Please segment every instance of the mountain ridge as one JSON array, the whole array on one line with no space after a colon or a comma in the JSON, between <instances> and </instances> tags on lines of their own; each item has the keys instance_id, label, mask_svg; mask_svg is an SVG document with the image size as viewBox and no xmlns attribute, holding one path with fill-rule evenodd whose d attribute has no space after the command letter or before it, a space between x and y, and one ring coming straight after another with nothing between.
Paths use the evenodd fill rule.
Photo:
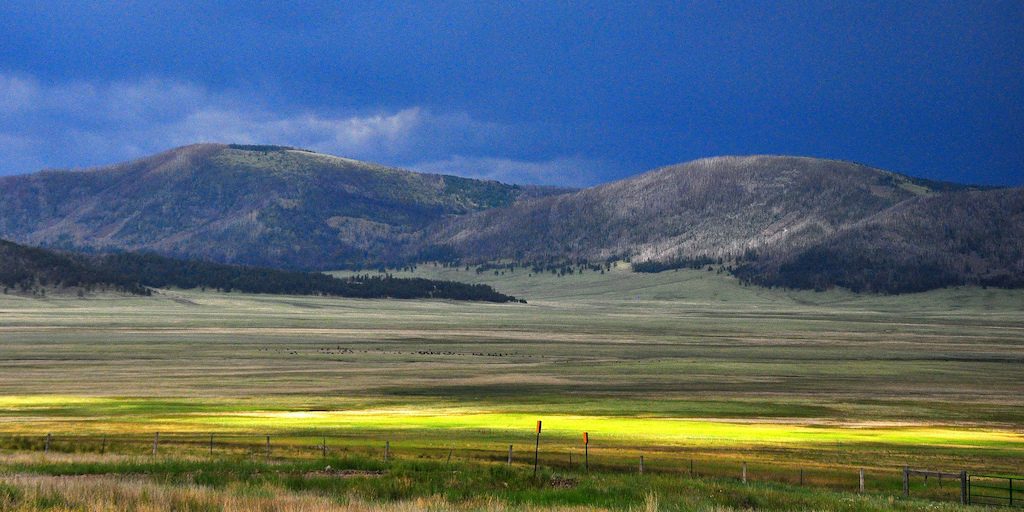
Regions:
<instances>
[{"instance_id":1,"label":"mountain ridge","mask_svg":"<svg viewBox=\"0 0 1024 512\"><path fill-rule=\"evenodd\" d=\"M742 157L715 157L660 168L626 179L572 193L523 202L501 211L486 211L450 221L438 232L431 234L430 244L452 247L456 253L484 259L549 259L557 252L570 252L570 258L598 259L630 257L659 260L682 255L734 258L775 238L789 237L789 230L831 230L835 224L874 213L917 194L958 189L959 185L921 180L848 162L802 157L758 155ZM507 246L508 229L535 230L530 238L541 240L534 250ZM601 225L604 231L587 233L583 226L572 225L572 213L585 212L592 223ZM700 229L693 226L716 216L743 216L744 226L736 218ZM805 208L808 198L816 200L814 215L797 218L791 215ZM715 244L705 240L715 230L730 232L723 243ZM637 229L636 219L647 221L644 230ZM847 208L834 216L837 203ZM858 181L858 175L870 177L870 182ZM758 237L766 238L761 244L751 239ZM510 215L524 220L518 223ZM794 186L793 180L804 180Z\"/></svg>"},{"instance_id":2,"label":"mountain ridge","mask_svg":"<svg viewBox=\"0 0 1024 512\"><path fill-rule=\"evenodd\" d=\"M134 161L85 171L48 171L0 180L0 236L23 243L98 251L152 251L169 256L301 270L406 266L423 260L463 264L488 264L501 261L544 266L626 259L649 270L712 262L753 284L818 288L837 286L890 293L959 284L1021 285L1024 268L1015 225L1000 222L998 205L1014 205L1024 189L983 187L920 179L848 161L778 155L712 157L663 167L622 180L578 190L513 185L440 174L425 174L282 146L202 144L179 148ZM909 258L887 260L882 249L920 245L920 268L941 268L944 279L932 279ZM963 196L979 203L976 222L963 223L949 216L962 209ZM882 261L915 277L913 284L878 269ZM915 225L902 207L922 217ZM853 257L852 246L858 254L875 254L874 259ZM1002 231L985 231L990 225L1002 225ZM993 242L978 242L981 232ZM916 225L920 235L902 227ZM931 226L947 226L936 234Z\"/></svg>"},{"instance_id":3,"label":"mountain ridge","mask_svg":"<svg viewBox=\"0 0 1024 512\"><path fill-rule=\"evenodd\" d=\"M0 179L0 197L7 208L0 212L0 234L19 242L77 249L153 250L164 254L226 262L301 268L344 266L365 261L368 253L380 254L382 262L399 258L395 241L410 238L416 230L443 216L508 204L522 197L558 193L561 189L512 185L437 174L424 174L294 149L252 150L217 144L201 144L182 147L131 162L82 171L50 171Z\"/></svg>"}]
</instances>

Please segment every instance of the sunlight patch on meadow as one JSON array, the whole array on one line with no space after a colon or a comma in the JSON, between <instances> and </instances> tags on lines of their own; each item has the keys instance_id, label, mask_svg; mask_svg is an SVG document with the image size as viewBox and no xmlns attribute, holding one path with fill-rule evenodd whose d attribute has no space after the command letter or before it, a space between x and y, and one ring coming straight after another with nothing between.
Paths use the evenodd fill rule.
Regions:
<instances>
[{"instance_id":1,"label":"sunlight patch on meadow","mask_svg":"<svg viewBox=\"0 0 1024 512\"><path fill-rule=\"evenodd\" d=\"M844 443L908 444L938 446L984 446L999 445L1024 448L1024 436L1011 431L973 428L967 429L937 426L848 426L833 424L805 424L691 419L635 418L571 415L533 415L517 413L477 412L466 409L434 409L425 408L375 409L354 411L262 412L228 413L191 418L196 422L227 430L273 430L290 431L306 429L344 430L348 429L450 431L470 430L513 434L531 433L537 419L544 420L544 434L560 439L573 439L586 431L595 439L607 439L616 444L635 442L654 442L671 445L754 444L758 445L787 444L806 445Z\"/></svg>"}]
</instances>

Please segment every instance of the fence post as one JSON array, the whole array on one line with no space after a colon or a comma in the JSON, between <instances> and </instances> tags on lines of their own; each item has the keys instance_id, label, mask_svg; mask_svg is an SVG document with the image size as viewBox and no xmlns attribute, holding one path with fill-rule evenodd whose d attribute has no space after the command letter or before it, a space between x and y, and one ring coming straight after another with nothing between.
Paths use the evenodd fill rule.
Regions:
<instances>
[{"instance_id":1,"label":"fence post","mask_svg":"<svg viewBox=\"0 0 1024 512\"><path fill-rule=\"evenodd\" d=\"M157 455L158 451L159 436L159 432L155 432L152 450L152 455L155 456Z\"/></svg>"},{"instance_id":2,"label":"fence post","mask_svg":"<svg viewBox=\"0 0 1024 512\"><path fill-rule=\"evenodd\" d=\"M742 466L742 481L745 485L747 482L747 463L743 461Z\"/></svg>"},{"instance_id":3,"label":"fence post","mask_svg":"<svg viewBox=\"0 0 1024 512\"><path fill-rule=\"evenodd\" d=\"M53 434L49 433L46 435L44 447L44 453L48 453L49 451L51 440L52 435Z\"/></svg>"},{"instance_id":4,"label":"fence post","mask_svg":"<svg viewBox=\"0 0 1024 512\"><path fill-rule=\"evenodd\" d=\"M322 458L326 458L327 454L326 436L323 436L322 441L321 449L322 453Z\"/></svg>"},{"instance_id":5,"label":"fence post","mask_svg":"<svg viewBox=\"0 0 1024 512\"><path fill-rule=\"evenodd\" d=\"M691 458L689 462L689 469L690 477L693 478L695 474L694 471L694 462L692 458Z\"/></svg>"},{"instance_id":6,"label":"fence post","mask_svg":"<svg viewBox=\"0 0 1024 512\"><path fill-rule=\"evenodd\" d=\"M910 491L909 488L909 476L910 472L908 466L904 466L903 471L903 490L904 496L909 496Z\"/></svg>"},{"instance_id":7,"label":"fence post","mask_svg":"<svg viewBox=\"0 0 1024 512\"><path fill-rule=\"evenodd\" d=\"M385 445L384 458L384 462L388 462L389 458L390 446L390 441L388 440Z\"/></svg>"},{"instance_id":8,"label":"fence post","mask_svg":"<svg viewBox=\"0 0 1024 512\"><path fill-rule=\"evenodd\" d=\"M1013 507L1013 483L1014 479L1012 478L1008 478L1009 488L1009 505Z\"/></svg>"},{"instance_id":9,"label":"fence post","mask_svg":"<svg viewBox=\"0 0 1024 512\"><path fill-rule=\"evenodd\" d=\"M969 478L966 470L960 472L961 499L961 504L966 505L970 503L969 492ZM1012 499L1011 502L1012 505Z\"/></svg>"},{"instance_id":10,"label":"fence post","mask_svg":"<svg viewBox=\"0 0 1024 512\"><path fill-rule=\"evenodd\" d=\"M536 433L535 457L534 466L534 470L533 474L535 478L538 470L539 460L539 443L542 427L542 420L537 420Z\"/></svg>"},{"instance_id":11,"label":"fence post","mask_svg":"<svg viewBox=\"0 0 1024 512\"><path fill-rule=\"evenodd\" d=\"M270 437L268 434L266 437L266 446L265 457L267 461L269 461L270 455Z\"/></svg>"},{"instance_id":12,"label":"fence post","mask_svg":"<svg viewBox=\"0 0 1024 512\"><path fill-rule=\"evenodd\" d=\"M802 467L799 472L799 485L802 486L804 485L804 470Z\"/></svg>"},{"instance_id":13,"label":"fence post","mask_svg":"<svg viewBox=\"0 0 1024 512\"><path fill-rule=\"evenodd\" d=\"M510 467L512 464L512 458L513 446L511 443L508 448L508 456L507 463Z\"/></svg>"},{"instance_id":14,"label":"fence post","mask_svg":"<svg viewBox=\"0 0 1024 512\"><path fill-rule=\"evenodd\" d=\"M100 454L102 455L105 454L106 444L106 437L105 435L102 437L101 448Z\"/></svg>"},{"instance_id":15,"label":"fence post","mask_svg":"<svg viewBox=\"0 0 1024 512\"><path fill-rule=\"evenodd\" d=\"M865 490L865 470L862 468L860 468L859 473L859 492L864 494Z\"/></svg>"},{"instance_id":16,"label":"fence post","mask_svg":"<svg viewBox=\"0 0 1024 512\"><path fill-rule=\"evenodd\" d=\"M213 455L214 443L214 434L212 433L210 434L209 449L209 455L211 456Z\"/></svg>"},{"instance_id":17,"label":"fence post","mask_svg":"<svg viewBox=\"0 0 1024 512\"><path fill-rule=\"evenodd\" d=\"M640 454L639 465L639 473L642 474L644 473L644 456Z\"/></svg>"}]
</instances>

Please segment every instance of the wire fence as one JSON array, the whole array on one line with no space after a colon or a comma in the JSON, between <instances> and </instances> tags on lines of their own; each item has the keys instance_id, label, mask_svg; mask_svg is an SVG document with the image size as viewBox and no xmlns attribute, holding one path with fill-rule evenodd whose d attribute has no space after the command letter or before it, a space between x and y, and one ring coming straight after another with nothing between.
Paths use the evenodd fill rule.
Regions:
<instances>
[{"instance_id":1,"label":"wire fence","mask_svg":"<svg viewBox=\"0 0 1024 512\"><path fill-rule=\"evenodd\" d=\"M950 472L820 463L794 464L785 462L791 451L780 449L763 449L750 461L712 454L677 453L661 450L650 451L586 445L570 450L561 445L555 449L521 439L510 444L472 445L403 442L395 444L384 436L380 441L370 441L364 436L348 436L333 434L298 434L198 433L155 432L151 434L70 434L18 435L0 437L0 452L48 454L94 454L154 458L193 457L247 459L269 463L351 457L372 458L386 463L409 459L535 466L553 471L578 473L599 472L676 475L680 477L733 479L745 483L765 482L814 487L846 492L899 494L932 499L994 505L1024 506L1020 477L971 475L965 471ZM960 475L966 477L961 486Z\"/></svg>"}]
</instances>

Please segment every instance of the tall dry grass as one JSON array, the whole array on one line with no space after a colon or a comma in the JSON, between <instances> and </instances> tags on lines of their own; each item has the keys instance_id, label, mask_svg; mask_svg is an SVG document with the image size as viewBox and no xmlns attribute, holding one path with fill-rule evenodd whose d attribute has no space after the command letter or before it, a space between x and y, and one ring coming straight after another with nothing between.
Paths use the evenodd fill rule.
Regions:
<instances>
[{"instance_id":1,"label":"tall dry grass","mask_svg":"<svg viewBox=\"0 0 1024 512\"><path fill-rule=\"evenodd\" d=\"M339 500L311 493L296 493L273 487L236 485L221 489L190 485L168 485L156 483L139 476L90 475L78 476L49 476L25 474L0 476L0 512L24 512L42 510L57 512L204 512L208 511L245 512L321 512L325 511L366 512L472 511L501 512L542 510L552 512L590 512L603 509L588 507L545 507L513 506L492 498L477 502L454 504L439 497L429 497L393 503L376 503L345 496ZM644 511L657 510L657 499L653 498L653 506L650 497Z\"/></svg>"}]
</instances>

